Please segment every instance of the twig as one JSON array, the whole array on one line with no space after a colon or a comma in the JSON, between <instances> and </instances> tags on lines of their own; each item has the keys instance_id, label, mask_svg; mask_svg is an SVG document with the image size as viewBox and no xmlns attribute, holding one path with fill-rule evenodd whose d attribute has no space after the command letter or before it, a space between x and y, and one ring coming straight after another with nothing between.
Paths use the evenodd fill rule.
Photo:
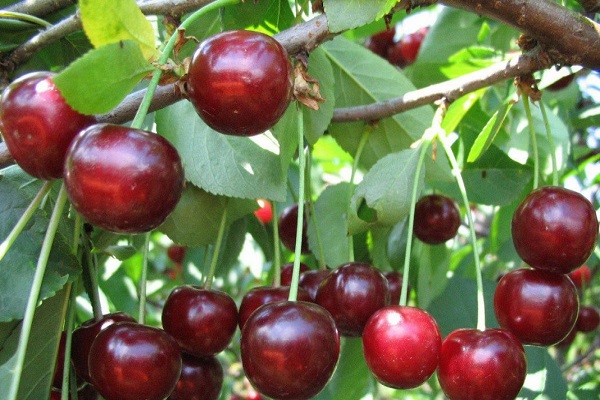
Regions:
<instances>
[{"instance_id":1,"label":"twig","mask_svg":"<svg viewBox=\"0 0 600 400\"><path fill-rule=\"evenodd\" d=\"M63 9L75 4L75 0L27 0L9 6L4 9L6 11L16 12L26 14L37 16L44 16Z\"/></svg>"}]
</instances>

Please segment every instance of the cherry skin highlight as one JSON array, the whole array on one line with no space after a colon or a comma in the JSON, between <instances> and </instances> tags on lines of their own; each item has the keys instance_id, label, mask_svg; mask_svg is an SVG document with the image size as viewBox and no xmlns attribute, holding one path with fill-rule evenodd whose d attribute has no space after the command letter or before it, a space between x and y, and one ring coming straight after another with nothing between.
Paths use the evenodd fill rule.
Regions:
<instances>
[{"instance_id":1,"label":"cherry skin highlight","mask_svg":"<svg viewBox=\"0 0 600 400\"><path fill-rule=\"evenodd\" d=\"M460 212L455 202L451 199L445 196L439 195L429 195L421 198L417 203L415 207L414 233L417 238L426 243L434 245L443 243L452 238L456 235L461 222Z\"/></svg>"},{"instance_id":2,"label":"cherry skin highlight","mask_svg":"<svg viewBox=\"0 0 600 400\"><path fill-rule=\"evenodd\" d=\"M270 286L254 287L244 295L239 310L239 326L242 330L247 320L253 312L264 304L288 300L289 297L290 287L286 286L272 287ZM297 294L297 300L302 301L311 302L312 300L307 291L300 287L299 286Z\"/></svg>"}]
</instances>

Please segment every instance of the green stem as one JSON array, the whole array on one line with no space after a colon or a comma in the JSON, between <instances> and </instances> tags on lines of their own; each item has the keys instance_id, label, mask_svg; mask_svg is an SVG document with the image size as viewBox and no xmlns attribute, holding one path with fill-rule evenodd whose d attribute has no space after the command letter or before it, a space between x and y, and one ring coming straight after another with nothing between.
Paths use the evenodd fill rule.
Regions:
<instances>
[{"instance_id":1,"label":"green stem","mask_svg":"<svg viewBox=\"0 0 600 400\"><path fill-rule=\"evenodd\" d=\"M354 159L351 174L349 185L347 204L347 219L349 218L350 212L350 205L355 186L354 181L360 159L360 158L372 131L372 125L367 125L360 139ZM353 263L354 259L354 248L353 235L348 235L348 261Z\"/></svg>"},{"instance_id":2,"label":"green stem","mask_svg":"<svg viewBox=\"0 0 600 400\"><path fill-rule=\"evenodd\" d=\"M222 242L224 235L226 225L227 217L227 207L228 205L226 200L220 223L217 237L216 242L214 246L210 266L210 268L205 281L204 286L205 289L211 289L212 283L215 273L217 264L219 259Z\"/></svg>"},{"instance_id":3,"label":"green stem","mask_svg":"<svg viewBox=\"0 0 600 400\"><path fill-rule=\"evenodd\" d=\"M145 323L145 319L147 294L147 284L148 262L148 258L150 238L150 232L146 232L144 238L144 245L142 255L142 268L139 286L139 303L138 322L143 325Z\"/></svg>"},{"instance_id":4,"label":"green stem","mask_svg":"<svg viewBox=\"0 0 600 400\"><path fill-rule=\"evenodd\" d=\"M144 96L132 123L132 127L138 129L142 126L149 109L150 105L159 82L162 75L162 69L157 68L154 73ZM178 30L184 30L205 14L211 11L230 5L238 4L241 0L217 0L204 6L192 14L181 23ZM158 66L162 66L166 64L177 42L179 36L176 31L168 40L158 61Z\"/></svg>"},{"instance_id":5,"label":"green stem","mask_svg":"<svg viewBox=\"0 0 600 400\"><path fill-rule=\"evenodd\" d=\"M0 245L0 259L1 261L8 251L36 211L43 199L50 190L54 182L55 181L46 181L29 205L23 214L12 229L8 236L6 238Z\"/></svg>"},{"instance_id":6,"label":"green stem","mask_svg":"<svg viewBox=\"0 0 600 400\"><path fill-rule=\"evenodd\" d=\"M545 108L544 104L542 100L539 101L540 108L544 123L545 129L547 134L547 138L550 149L551 160L552 164L552 184L557 187L559 183L558 170L558 166L556 158L556 149L554 141L552 135L551 129Z\"/></svg>"},{"instance_id":7,"label":"green stem","mask_svg":"<svg viewBox=\"0 0 600 400\"><path fill-rule=\"evenodd\" d=\"M304 122L302 109L298 103L297 105L297 124L298 146L299 168L299 182L298 205L298 214L293 268L292 279L290 285L290 290L288 300L291 301L296 301L298 292L300 269L300 263L302 243L304 217L305 189L305 176L306 164L304 148Z\"/></svg>"},{"instance_id":8,"label":"green stem","mask_svg":"<svg viewBox=\"0 0 600 400\"><path fill-rule=\"evenodd\" d=\"M525 110L528 121L528 126L530 135L534 161L534 170L533 185L533 189L536 189L539 185L539 156L536 136L533 118L532 116L528 98L525 94L522 97Z\"/></svg>"},{"instance_id":9,"label":"green stem","mask_svg":"<svg viewBox=\"0 0 600 400\"><path fill-rule=\"evenodd\" d=\"M307 166L307 186L308 210L308 214L314 228L316 243L317 241L317 248L319 255L319 269L326 269L326 266L324 249L316 216L315 211L314 204L312 200L312 189L310 184L311 180L310 178L312 167L312 155L311 148L309 145L308 149Z\"/></svg>"},{"instance_id":10,"label":"green stem","mask_svg":"<svg viewBox=\"0 0 600 400\"><path fill-rule=\"evenodd\" d=\"M70 391L69 388L69 384L71 360L71 353L72 333L74 326L77 293L76 286L70 282L65 289L69 291L68 309L65 327L66 336L65 345L65 349L63 365L63 374L61 400L68 400Z\"/></svg>"},{"instance_id":11,"label":"green stem","mask_svg":"<svg viewBox=\"0 0 600 400\"><path fill-rule=\"evenodd\" d=\"M456 158L454 155L450 146L447 142L447 137L439 136L442 145L446 153L452 167L453 172L456 178L464 205L469 227L471 240L473 248L474 259L476 271L477 295L477 329L482 331L485 330L486 325L485 318L485 303L483 291L483 284L481 267L480 262L480 252L477 245L477 240L475 231L473 218L464 182L462 178L461 171Z\"/></svg>"},{"instance_id":12,"label":"green stem","mask_svg":"<svg viewBox=\"0 0 600 400\"><path fill-rule=\"evenodd\" d=\"M52 27L52 24L44 20L34 16L27 14L15 12L0 10L0 18L18 20L22 21L36 24L45 28Z\"/></svg>"},{"instance_id":13,"label":"green stem","mask_svg":"<svg viewBox=\"0 0 600 400\"><path fill-rule=\"evenodd\" d=\"M27 347L31 331L33 319L38 302L41 288L49 257L52 246L61 216L67 201L67 196L64 183L59 192L48 226L37 263L22 323L22 328L17 347L15 364L13 368L13 375L9 389L7 399L10 400L16 400L20 383Z\"/></svg>"},{"instance_id":14,"label":"green stem","mask_svg":"<svg viewBox=\"0 0 600 400\"><path fill-rule=\"evenodd\" d=\"M273 286L278 288L281 284L281 250L279 236L278 220L277 203L272 201L272 210L273 214L272 223L273 242L274 260L274 267Z\"/></svg>"}]
</instances>

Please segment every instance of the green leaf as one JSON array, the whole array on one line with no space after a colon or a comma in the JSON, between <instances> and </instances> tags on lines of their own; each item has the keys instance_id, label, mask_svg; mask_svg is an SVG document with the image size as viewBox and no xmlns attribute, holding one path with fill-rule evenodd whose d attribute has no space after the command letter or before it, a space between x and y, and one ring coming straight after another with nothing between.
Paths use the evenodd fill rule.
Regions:
<instances>
[{"instance_id":1,"label":"green leaf","mask_svg":"<svg viewBox=\"0 0 600 400\"><path fill-rule=\"evenodd\" d=\"M183 162L187 180L206 191L218 195L251 199L262 198L279 201L285 200L286 191L286 176L282 174L276 141L265 133L251 138L223 135L209 128L200 118L191 104L185 100L156 112L157 131L168 139L178 150Z\"/></svg>"},{"instance_id":2,"label":"green leaf","mask_svg":"<svg viewBox=\"0 0 600 400\"><path fill-rule=\"evenodd\" d=\"M115 258L121 261L125 260L131 257L137 253L138 249L131 245L112 245L103 249L97 250L94 249L94 252L98 252L106 254Z\"/></svg>"},{"instance_id":3,"label":"green leaf","mask_svg":"<svg viewBox=\"0 0 600 400\"><path fill-rule=\"evenodd\" d=\"M334 33L340 32L367 24L375 20L379 19L388 14L397 1L393 0L323 0L324 9L328 17L329 30Z\"/></svg>"},{"instance_id":4,"label":"green leaf","mask_svg":"<svg viewBox=\"0 0 600 400\"><path fill-rule=\"evenodd\" d=\"M514 103L511 100L503 103L501 107L494 113L477 138L472 146L466 161L471 163L476 161L484 152L488 150L502 126L511 108Z\"/></svg>"},{"instance_id":5,"label":"green leaf","mask_svg":"<svg viewBox=\"0 0 600 400\"><path fill-rule=\"evenodd\" d=\"M50 197L45 209L37 211L21 233L0 263L0 321L9 321L23 317L36 265L47 228L49 211L52 206L53 201ZM0 236L3 240L18 220L41 186L42 181L34 181L17 167L14 166L0 171L0 232ZM54 241L40 293L40 301L53 296L68 282L72 281L82 271L78 260L72 255L69 242L59 228ZM68 220L64 219L63 224Z\"/></svg>"},{"instance_id":6,"label":"green leaf","mask_svg":"<svg viewBox=\"0 0 600 400\"><path fill-rule=\"evenodd\" d=\"M192 247L210 244L216 240L222 214L226 206L228 210L228 224L253 211L256 207L256 202L213 195L192 185L188 184L176 208L162 225L158 229L171 238L174 242Z\"/></svg>"},{"instance_id":7,"label":"green leaf","mask_svg":"<svg viewBox=\"0 0 600 400\"><path fill-rule=\"evenodd\" d=\"M290 4L294 4L286 0L272 0L264 1L262 0L258 2L252 1L242 2L236 5L227 7L223 10L223 15L222 22L225 30L242 29L253 30L262 32L266 34L272 35L290 27L293 23L294 19Z\"/></svg>"},{"instance_id":8,"label":"green leaf","mask_svg":"<svg viewBox=\"0 0 600 400\"><path fill-rule=\"evenodd\" d=\"M487 89L481 89L463 96L451 103L442 122L442 128L448 133L453 132L468 112L473 106L476 103L481 99Z\"/></svg>"},{"instance_id":9,"label":"green leaf","mask_svg":"<svg viewBox=\"0 0 600 400\"><path fill-rule=\"evenodd\" d=\"M79 0L81 20L84 30L94 47L101 47L108 44L113 44L122 41L133 41L141 48L144 59L150 60L155 53L155 41L154 30L151 24L142 13L135 0Z\"/></svg>"},{"instance_id":10,"label":"green leaf","mask_svg":"<svg viewBox=\"0 0 600 400\"><path fill-rule=\"evenodd\" d=\"M23 371L17 371L22 374L17 398L21 400L31 400L48 399L52 380L58 345L64 317L64 313L67 294L65 290L61 290L57 295L44 301L36 310L28 343ZM0 342L0 383L3 393L6 393L11 385L14 365L16 361L16 352L21 331L21 324L7 323L0 323L0 330L2 338Z\"/></svg>"},{"instance_id":11,"label":"green leaf","mask_svg":"<svg viewBox=\"0 0 600 400\"><path fill-rule=\"evenodd\" d=\"M479 70L489 66L499 61L500 58L495 50L488 47L476 46L471 46L460 50L449 58L448 64L440 67L440 71L448 78L455 78L465 74Z\"/></svg>"},{"instance_id":12,"label":"green leaf","mask_svg":"<svg viewBox=\"0 0 600 400\"><path fill-rule=\"evenodd\" d=\"M567 386L562 372L556 362L546 348L540 347L525 346L527 365L527 374L525 382L522 389L519 394L519 399L538 399L542 398L553 399L567 399Z\"/></svg>"},{"instance_id":13,"label":"green leaf","mask_svg":"<svg viewBox=\"0 0 600 400\"><path fill-rule=\"evenodd\" d=\"M366 200L366 206L376 211L376 221L361 221L356 219L350 214L349 229L350 233L364 231L368 225L376 224L386 226L393 226L408 215L410 211L411 199L413 184L415 179L419 179L418 188L419 194L424 184L424 174L417 171L419 149L409 149L385 156L369 170L362 181L356 188L351 200L350 207L354 212L358 212L362 202Z\"/></svg>"},{"instance_id":14,"label":"green leaf","mask_svg":"<svg viewBox=\"0 0 600 400\"><path fill-rule=\"evenodd\" d=\"M415 241L412 254L411 267L411 274L415 273L417 282L416 289L419 307L426 309L431 303L435 299L442 293L448 284L447 274L450 268L450 261L451 251L444 245L427 245L419 241Z\"/></svg>"},{"instance_id":15,"label":"green leaf","mask_svg":"<svg viewBox=\"0 0 600 400\"><path fill-rule=\"evenodd\" d=\"M53 78L55 83L69 104L76 110L84 114L95 114L108 112L121 102L132 90L144 76L153 71L153 67L146 60L142 54L138 45L130 40L117 43L108 44L89 51Z\"/></svg>"}]
</instances>

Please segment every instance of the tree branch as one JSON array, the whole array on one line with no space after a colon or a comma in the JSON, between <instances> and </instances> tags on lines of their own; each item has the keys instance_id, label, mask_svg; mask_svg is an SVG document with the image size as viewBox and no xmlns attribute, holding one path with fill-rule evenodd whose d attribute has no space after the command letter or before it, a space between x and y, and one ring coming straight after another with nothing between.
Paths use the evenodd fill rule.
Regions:
<instances>
[{"instance_id":1,"label":"tree branch","mask_svg":"<svg viewBox=\"0 0 600 400\"><path fill-rule=\"evenodd\" d=\"M5 8L6 11L16 12L41 17L50 14L56 11L61 10L75 4L75 0L27 0L12 5Z\"/></svg>"}]
</instances>

